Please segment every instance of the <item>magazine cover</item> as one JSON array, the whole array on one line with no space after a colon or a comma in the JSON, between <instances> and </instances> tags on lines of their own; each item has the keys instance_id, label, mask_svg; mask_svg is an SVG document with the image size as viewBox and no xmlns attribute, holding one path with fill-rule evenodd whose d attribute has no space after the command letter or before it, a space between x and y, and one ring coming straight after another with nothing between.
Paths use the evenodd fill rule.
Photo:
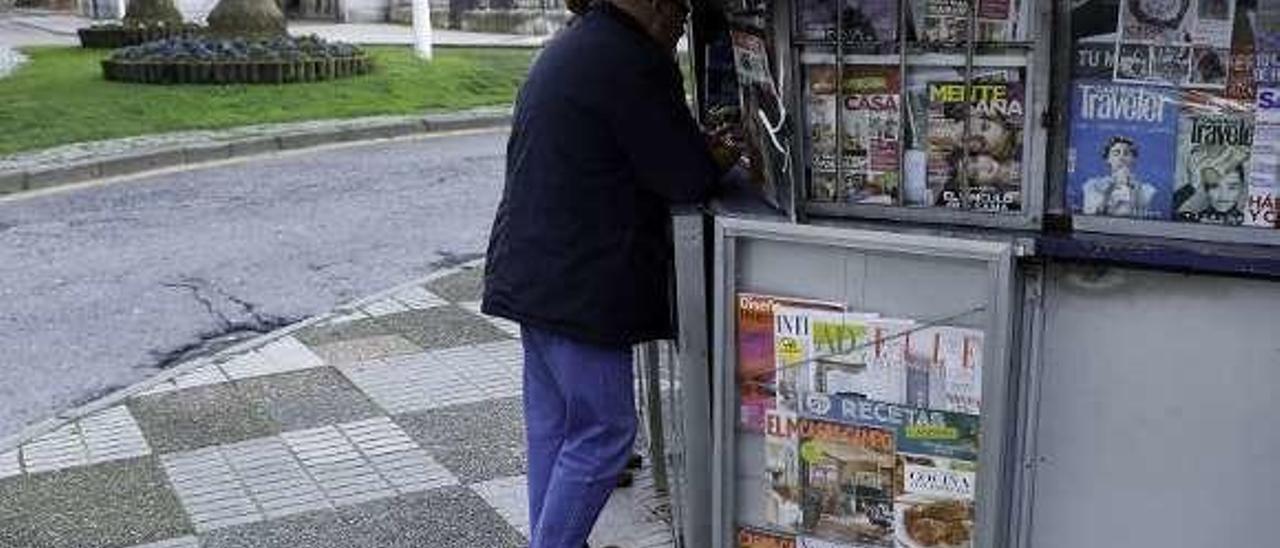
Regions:
<instances>
[{"instance_id":1,"label":"magazine cover","mask_svg":"<svg viewBox=\"0 0 1280 548\"><path fill-rule=\"evenodd\" d=\"M774 308L775 392L775 408L792 412L796 409L801 385L810 378L812 365L809 361L813 353L813 341L812 316L815 310L782 305Z\"/></svg>"},{"instance_id":2,"label":"magazine cover","mask_svg":"<svg viewBox=\"0 0 1280 548\"><path fill-rule=\"evenodd\" d=\"M797 548L797 540L793 537L775 533L740 527L738 531L738 548Z\"/></svg>"},{"instance_id":3,"label":"magazine cover","mask_svg":"<svg viewBox=\"0 0 1280 548\"><path fill-rule=\"evenodd\" d=\"M1119 81L1219 89L1225 89L1235 26L1235 0L1122 0L1119 15L1120 38L1116 41L1117 60L1114 78Z\"/></svg>"},{"instance_id":4,"label":"magazine cover","mask_svg":"<svg viewBox=\"0 0 1280 548\"><path fill-rule=\"evenodd\" d=\"M741 293L737 295L737 379L739 394L739 427L749 432L764 432L765 411L774 408L776 398L775 373L777 365L777 356L774 345L774 308L785 305L797 309L810 309L840 311L840 304L757 294Z\"/></svg>"},{"instance_id":5,"label":"magazine cover","mask_svg":"<svg viewBox=\"0 0 1280 548\"><path fill-rule=\"evenodd\" d=\"M803 400L799 415L801 419L810 419L878 428L894 433L896 452L936 456L965 461L978 461L980 416L880 401L854 396L817 394L808 394Z\"/></svg>"},{"instance_id":6,"label":"magazine cover","mask_svg":"<svg viewBox=\"0 0 1280 548\"><path fill-rule=\"evenodd\" d=\"M1255 38L1257 51L1280 52L1280 4L1268 1L1261 1L1256 8L1255 23Z\"/></svg>"},{"instance_id":7,"label":"magazine cover","mask_svg":"<svg viewBox=\"0 0 1280 548\"><path fill-rule=\"evenodd\" d=\"M905 402L906 333L916 324L909 320L873 318L866 321L865 343L854 355L854 364L847 367L833 367L826 370L824 393L835 395L849 395L900 403Z\"/></svg>"},{"instance_id":8,"label":"magazine cover","mask_svg":"<svg viewBox=\"0 0 1280 548\"><path fill-rule=\"evenodd\" d=\"M803 39L833 41L839 39L853 51L865 51L869 49L890 52L898 38L897 32L899 15L898 0L800 0L799 5L799 17L800 35ZM836 28L838 20L843 24L843 32L837 37ZM842 9L843 13L837 15L837 9Z\"/></svg>"},{"instance_id":9,"label":"magazine cover","mask_svg":"<svg viewBox=\"0 0 1280 548\"><path fill-rule=\"evenodd\" d=\"M912 0L912 19L916 29L917 39L921 42L943 45L959 45L967 42L970 34L969 0ZM1018 14L1019 2L1012 0L977 0L976 28L974 34L975 42L998 42L1014 40L1018 35Z\"/></svg>"},{"instance_id":10,"label":"magazine cover","mask_svg":"<svg viewBox=\"0 0 1280 548\"><path fill-rule=\"evenodd\" d=\"M789 180L788 151L785 146L789 140L784 107L770 68L768 49L765 41L757 32L744 28L737 28L731 32L740 95L741 119L746 140L745 162L761 197L773 207L786 209L788 201L784 192Z\"/></svg>"},{"instance_id":11,"label":"magazine cover","mask_svg":"<svg viewBox=\"0 0 1280 548\"><path fill-rule=\"evenodd\" d=\"M947 326L931 326L911 332L907 337L906 354L905 404L915 406L978 415L981 409L983 348L984 333L980 330Z\"/></svg>"},{"instance_id":12,"label":"magazine cover","mask_svg":"<svg viewBox=\"0 0 1280 548\"><path fill-rule=\"evenodd\" d=\"M895 460L894 432L885 429L801 418L798 422L804 499L802 530L809 536L831 541L851 543L857 546L892 546L893 516L892 498Z\"/></svg>"},{"instance_id":13,"label":"magazine cover","mask_svg":"<svg viewBox=\"0 0 1280 548\"><path fill-rule=\"evenodd\" d=\"M979 419L976 415L939 411L855 397L810 394L804 400L800 422L810 419L874 428L893 432L895 445L894 494L895 523L892 529L897 546L969 546L973 527L973 505L978 457Z\"/></svg>"},{"instance_id":14,"label":"magazine cover","mask_svg":"<svg viewBox=\"0 0 1280 548\"><path fill-rule=\"evenodd\" d=\"M799 428L797 414L790 412L769 409L766 413L765 442L766 491L765 518L768 523L783 530L794 531L800 526L802 517L802 494Z\"/></svg>"},{"instance_id":15,"label":"magazine cover","mask_svg":"<svg viewBox=\"0 0 1280 548\"><path fill-rule=\"evenodd\" d=\"M1083 80L1072 83L1070 142L1068 154L1068 202L1072 211L1077 214L1157 219L1171 219L1171 204L1175 173L1178 130L1178 95L1171 90L1102 81Z\"/></svg>"},{"instance_id":16,"label":"magazine cover","mask_svg":"<svg viewBox=\"0 0 1280 548\"><path fill-rule=\"evenodd\" d=\"M964 81L964 67L911 67L907 72L903 89L903 98L906 103L904 145L907 149L904 154L902 203L909 206L928 207L936 205L938 201L938 189L928 187L928 161L930 152L929 129L931 102L929 92L932 84ZM1012 83L1021 81L1021 75L1018 69L986 67L974 67L972 81L976 83Z\"/></svg>"},{"instance_id":17,"label":"magazine cover","mask_svg":"<svg viewBox=\"0 0 1280 548\"><path fill-rule=\"evenodd\" d=\"M838 74L836 66L828 64L805 64L806 84L806 96L810 178L808 198L812 201L831 202L844 201L837 179L836 158L838 151L837 140L839 107L838 102Z\"/></svg>"},{"instance_id":18,"label":"magazine cover","mask_svg":"<svg viewBox=\"0 0 1280 548\"><path fill-rule=\"evenodd\" d=\"M892 205L898 192L901 173L899 155L901 120L901 85L898 68L892 67L855 65L844 67L841 99L842 107L841 111L843 131L844 181L842 194L847 202Z\"/></svg>"},{"instance_id":19,"label":"magazine cover","mask_svg":"<svg viewBox=\"0 0 1280 548\"><path fill-rule=\"evenodd\" d=\"M1113 43L1107 42L1078 42L1074 53L1071 74L1072 80L1083 79L1111 79L1114 73L1116 53Z\"/></svg>"},{"instance_id":20,"label":"magazine cover","mask_svg":"<svg viewBox=\"0 0 1280 548\"><path fill-rule=\"evenodd\" d=\"M994 212L1016 211L1021 209L1022 156L1023 128L1025 117L1022 83L1004 82L940 82L929 84L928 151L928 184L938 206Z\"/></svg>"},{"instance_id":21,"label":"magazine cover","mask_svg":"<svg viewBox=\"0 0 1280 548\"><path fill-rule=\"evenodd\" d=\"M1260 88L1257 95L1256 110L1256 124L1251 155L1248 202L1246 206L1244 224L1248 226L1270 228L1278 226L1277 199L1280 195L1277 191L1280 187L1280 88Z\"/></svg>"},{"instance_id":22,"label":"magazine cover","mask_svg":"<svg viewBox=\"0 0 1280 548\"><path fill-rule=\"evenodd\" d=\"M1236 226L1243 224L1249 196L1248 183L1249 162L1253 141L1253 116L1247 112L1232 112L1223 105L1214 105L1212 97L1199 97L1188 94L1185 98L1179 129L1178 159L1173 200L1174 218L1179 221Z\"/></svg>"}]
</instances>

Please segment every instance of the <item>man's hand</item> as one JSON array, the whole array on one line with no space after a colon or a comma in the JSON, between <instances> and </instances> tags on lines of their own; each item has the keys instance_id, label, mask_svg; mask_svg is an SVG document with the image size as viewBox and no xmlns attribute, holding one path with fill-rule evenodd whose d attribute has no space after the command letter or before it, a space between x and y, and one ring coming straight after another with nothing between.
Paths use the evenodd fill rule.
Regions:
<instances>
[{"instance_id":1,"label":"man's hand","mask_svg":"<svg viewBox=\"0 0 1280 548\"><path fill-rule=\"evenodd\" d=\"M729 125L723 125L713 129L705 134L710 152L720 172L724 173L738 163L742 156L741 139L735 126Z\"/></svg>"}]
</instances>

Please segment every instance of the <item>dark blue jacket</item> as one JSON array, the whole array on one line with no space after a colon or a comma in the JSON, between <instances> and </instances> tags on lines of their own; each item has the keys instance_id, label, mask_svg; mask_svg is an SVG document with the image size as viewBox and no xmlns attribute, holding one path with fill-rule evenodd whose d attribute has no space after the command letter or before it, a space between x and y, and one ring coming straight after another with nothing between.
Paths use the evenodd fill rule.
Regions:
<instances>
[{"instance_id":1,"label":"dark blue jacket","mask_svg":"<svg viewBox=\"0 0 1280 548\"><path fill-rule=\"evenodd\" d=\"M675 61L624 12L601 2L574 25L552 40L538 57L518 97L508 149L505 188L491 233L486 266L483 311L590 343L617 345L671 337L673 324L669 304L669 264L671 253L669 204L702 201L710 192L718 173L704 140L685 103L681 76Z\"/></svg>"}]
</instances>

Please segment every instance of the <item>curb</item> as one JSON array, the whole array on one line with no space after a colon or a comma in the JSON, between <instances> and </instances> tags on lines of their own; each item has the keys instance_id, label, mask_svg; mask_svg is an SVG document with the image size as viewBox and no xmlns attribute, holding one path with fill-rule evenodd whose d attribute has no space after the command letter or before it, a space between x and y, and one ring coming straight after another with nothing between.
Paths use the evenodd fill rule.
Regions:
<instances>
[{"instance_id":1,"label":"curb","mask_svg":"<svg viewBox=\"0 0 1280 548\"><path fill-rule=\"evenodd\" d=\"M0 439L0 454L15 450L24 444L82 418L118 404L157 385L207 365L224 362L226 358L256 349L295 332L339 316L347 314L358 308L387 298L413 286L423 285L436 279L478 267L485 261L481 258L437 270L418 278L335 307L329 310L293 324L239 343L210 355L195 358L164 370L150 377L83 405L56 413L53 417L28 425L14 434Z\"/></svg>"},{"instance_id":2,"label":"curb","mask_svg":"<svg viewBox=\"0 0 1280 548\"><path fill-rule=\"evenodd\" d=\"M513 113L508 108L498 112L464 112L432 114L416 119L394 121L358 127L344 127L339 124L332 128L305 132L285 132L272 136L257 136L217 143L156 149L143 152L127 152L103 158L44 169L0 171L0 196L78 183L102 178L123 176L177 166L193 166L210 162L320 146L329 144L362 142L452 131L492 129L511 126Z\"/></svg>"}]
</instances>

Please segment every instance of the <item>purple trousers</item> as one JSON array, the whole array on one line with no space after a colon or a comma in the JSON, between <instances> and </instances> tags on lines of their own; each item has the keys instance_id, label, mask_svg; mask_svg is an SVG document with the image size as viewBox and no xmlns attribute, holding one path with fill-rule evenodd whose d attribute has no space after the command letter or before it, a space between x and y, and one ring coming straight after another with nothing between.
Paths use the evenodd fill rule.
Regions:
<instances>
[{"instance_id":1,"label":"purple trousers","mask_svg":"<svg viewBox=\"0 0 1280 548\"><path fill-rule=\"evenodd\" d=\"M630 456L637 426L634 405L632 355L630 346L607 347L584 343L526 325L521 327L525 360L523 397L528 454L528 489L531 548L580 548L584 546L598 517Z\"/></svg>"}]
</instances>

